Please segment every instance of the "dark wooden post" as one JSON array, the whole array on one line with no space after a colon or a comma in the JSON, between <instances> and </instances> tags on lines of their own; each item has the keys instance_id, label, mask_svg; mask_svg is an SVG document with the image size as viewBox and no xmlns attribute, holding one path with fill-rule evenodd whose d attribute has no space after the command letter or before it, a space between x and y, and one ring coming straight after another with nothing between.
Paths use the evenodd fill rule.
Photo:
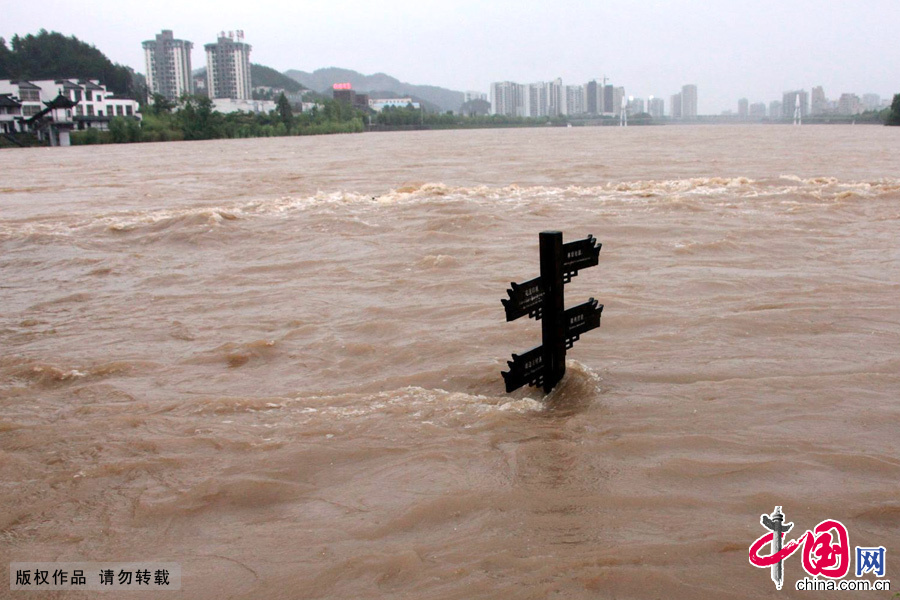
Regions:
<instances>
[{"instance_id":1,"label":"dark wooden post","mask_svg":"<svg viewBox=\"0 0 900 600\"><path fill-rule=\"evenodd\" d=\"M540 248L540 276L545 290L542 309L542 337L544 372L543 387L544 393L549 393L562 378L565 372L566 339L566 324L564 320L565 309L564 296L563 249L563 233L558 231L544 231L539 234Z\"/></svg>"}]
</instances>

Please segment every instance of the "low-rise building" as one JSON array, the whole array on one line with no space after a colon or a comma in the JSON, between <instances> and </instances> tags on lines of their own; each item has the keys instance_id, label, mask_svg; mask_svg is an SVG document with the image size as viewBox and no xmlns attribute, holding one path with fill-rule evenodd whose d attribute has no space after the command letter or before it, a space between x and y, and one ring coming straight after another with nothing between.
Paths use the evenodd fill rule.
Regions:
<instances>
[{"instance_id":1,"label":"low-rise building","mask_svg":"<svg viewBox=\"0 0 900 600\"><path fill-rule=\"evenodd\" d=\"M13 133L17 131L16 126L17 119L21 119L21 113L22 104L10 93L0 94L0 133Z\"/></svg>"},{"instance_id":2,"label":"low-rise building","mask_svg":"<svg viewBox=\"0 0 900 600\"><path fill-rule=\"evenodd\" d=\"M293 92L280 87L264 86L254 86L252 90L252 97L255 99L270 100L277 101L282 93L292 105L299 105L302 101L304 90Z\"/></svg>"},{"instance_id":3,"label":"low-rise building","mask_svg":"<svg viewBox=\"0 0 900 600\"><path fill-rule=\"evenodd\" d=\"M36 133L39 138L48 140L51 146L70 146L70 133L76 126L73 117L73 109L78 103L72 100L61 91L55 98L48 102L43 102L46 108L24 122Z\"/></svg>"},{"instance_id":4,"label":"low-rise building","mask_svg":"<svg viewBox=\"0 0 900 600\"><path fill-rule=\"evenodd\" d=\"M407 97L408 98L380 99L368 99L368 107L377 112L381 112L385 107L397 107L402 108L411 105L416 109L420 109L420 103L411 101L413 100Z\"/></svg>"},{"instance_id":5,"label":"low-rise building","mask_svg":"<svg viewBox=\"0 0 900 600\"><path fill-rule=\"evenodd\" d=\"M368 93L358 93L351 87L349 83L338 83L333 85L332 96L335 101L340 102L350 107L364 111L369 108L370 100Z\"/></svg>"},{"instance_id":6,"label":"low-rise building","mask_svg":"<svg viewBox=\"0 0 900 600\"><path fill-rule=\"evenodd\" d=\"M487 94L482 92L474 91L466 91L464 94L464 103L472 101L477 100L487 101Z\"/></svg>"},{"instance_id":7,"label":"low-rise building","mask_svg":"<svg viewBox=\"0 0 900 600\"><path fill-rule=\"evenodd\" d=\"M233 99L225 98L216 98L212 100L214 110L220 113L225 114L236 112L246 112L258 114L266 114L277 109L277 103L273 101L265 100Z\"/></svg>"},{"instance_id":8,"label":"low-rise building","mask_svg":"<svg viewBox=\"0 0 900 600\"><path fill-rule=\"evenodd\" d=\"M71 79L37 80L8 80L0 80L0 93L14 98L21 106L21 113L19 119L13 119L14 131L25 131L34 129L33 117L46 110L48 104L61 97L73 103L71 108L71 121L75 130L96 129L106 130L111 119L115 117L130 117L140 120L139 105L135 100L116 96L97 80ZM45 114L44 117L51 118L51 114Z\"/></svg>"}]
</instances>

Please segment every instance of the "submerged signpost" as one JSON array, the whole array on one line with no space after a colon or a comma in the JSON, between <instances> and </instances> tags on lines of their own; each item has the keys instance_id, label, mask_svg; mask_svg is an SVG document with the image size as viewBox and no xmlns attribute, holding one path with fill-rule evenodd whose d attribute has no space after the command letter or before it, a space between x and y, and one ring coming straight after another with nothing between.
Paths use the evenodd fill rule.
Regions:
<instances>
[{"instance_id":1,"label":"submerged signpost","mask_svg":"<svg viewBox=\"0 0 900 600\"><path fill-rule=\"evenodd\" d=\"M563 244L562 232L555 231L540 232L540 276L522 284L512 283L507 292L510 298L502 300L508 322L527 315L542 322L542 345L521 354L512 354L513 360L508 362L509 370L502 373L508 393L526 385L541 387L548 394L564 375L566 350L586 332L599 327L603 306L594 299L566 310L564 302L564 285L581 270L598 264L601 245L590 235L585 239Z\"/></svg>"}]
</instances>

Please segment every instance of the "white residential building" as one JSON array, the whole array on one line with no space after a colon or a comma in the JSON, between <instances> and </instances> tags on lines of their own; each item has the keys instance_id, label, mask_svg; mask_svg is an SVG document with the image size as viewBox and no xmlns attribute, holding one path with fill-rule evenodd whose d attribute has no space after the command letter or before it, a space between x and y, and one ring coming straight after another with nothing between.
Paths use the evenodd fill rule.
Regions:
<instances>
[{"instance_id":1,"label":"white residential building","mask_svg":"<svg viewBox=\"0 0 900 600\"><path fill-rule=\"evenodd\" d=\"M678 119L682 118L682 95L679 91L679 93L673 94L670 98L670 117L673 119Z\"/></svg>"},{"instance_id":2,"label":"white residential building","mask_svg":"<svg viewBox=\"0 0 900 600\"><path fill-rule=\"evenodd\" d=\"M524 116L533 117L557 116L567 114L567 88L563 84L561 79L557 79L551 82L538 82L525 85L524 106Z\"/></svg>"},{"instance_id":3,"label":"white residential building","mask_svg":"<svg viewBox=\"0 0 900 600\"><path fill-rule=\"evenodd\" d=\"M70 120L76 130L83 130L92 128L104 130L108 128L109 120L114 117L131 117L140 120L139 105L135 100L117 97L97 80L55 79L57 80L0 80L0 94L9 95L21 104L21 117L16 120L16 131L24 131L30 129L28 120L48 109L48 105L60 96L72 102Z\"/></svg>"},{"instance_id":4,"label":"white residential building","mask_svg":"<svg viewBox=\"0 0 900 600\"><path fill-rule=\"evenodd\" d=\"M245 38L242 30L237 31L220 32L217 42L205 45L207 60L207 92L210 98L251 99L251 70L249 58L251 46L241 41Z\"/></svg>"},{"instance_id":5,"label":"white residential building","mask_svg":"<svg viewBox=\"0 0 900 600\"><path fill-rule=\"evenodd\" d=\"M566 100L566 89L560 77L548 84L548 111L550 116L566 115L567 98Z\"/></svg>"},{"instance_id":6,"label":"white residential building","mask_svg":"<svg viewBox=\"0 0 900 600\"><path fill-rule=\"evenodd\" d=\"M420 109L420 103L412 101L412 98L405 98L381 99L368 99L368 107L377 112L381 112L384 108L391 107L404 108L411 105L414 109Z\"/></svg>"},{"instance_id":7,"label":"white residential building","mask_svg":"<svg viewBox=\"0 0 900 600\"><path fill-rule=\"evenodd\" d=\"M565 86L561 78L548 82L538 82L527 84L519 84L508 81L491 83L491 113L499 115L533 117L562 116L573 114L583 114L587 112L587 102L585 86L579 85Z\"/></svg>"},{"instance_id":8,"label":"white residential building","mask_svg":"<svg viewBox=\"0 0 900 600\"><path fill-rule=\"evenodd\" d=\"M42 99L48 101L57 95L50 96L48 95L42 98L42 89L34 83L22 80L18 81L14 80L0 80L0 94L7 94L11 96L20 103L20 114L23 120L35 115L45 108L42 103ZM16 130L20 131L22 127L17 127Z\"/></svg>"},{"instance_id":9,"label":"white residential building","mask_svg":"<svg viewBox=\"0 0 900 600\"><path fill-rule=\"evenodd\" d=\"M277 102L269 100L255 100L223 98L211 99L214 110L220 113L225 114L236 112L245 112L259 114L267 114L277 108Z\"/></svg>"},{"instance_id":10,"label":"white residential building","mask_svg":"<svg viewBox=\"0 0 900 600\"><path fill-rule=\"evenodd\" d=\"M194 45L190 41L175 39L171 30L164 30L152 40L144 41L142 45L145 53L146 75L148 90L152 94L159 94L170 100L175 101L185 94L193 93L192 86L191 51Z\"/></svg>"},{"instance_id":11,"label":"white residential building","mask_svg":"<svg viewBox=\"0 0 900 600\"><path fill-rule=\"evenodd\" d=\"M525 90L524 99L524 116L531 117L540 117L549 115L549 85L543 82L537 82L535 83L527 84L523 86Z\"/></svg>"},{"instance_id":12,"label":"white residential building","mask_svg":"<svg viewBox=\"0 0 900 600\"><path fill-rule=\"evenodd\" d=\"M17 131L17 121L21 120L21 111L22 105L20 101L9 93L0 94L0 133L13 133Z\"/></svg>"},{"instance_id":13,"label":"white residential building","mask_svg":"<svg viewBox=\"0 0 900 600\"><path fill-rule=\"evenodd\" d=\"M525 116L525 97L526 93L525 86L509 81L497 82L491 84L491 114L510 116Z\"/></svg>"},{"instance_id":14,"label":"white residential building","mask_svg":"<svg viewBox=\"0 0 900 600\"><path fill-rule=\"evenodd\" d=\"M696 119L698 112L698 92L696 84L687 84L682 87L681 98L681 105L682 118L687 119Z\"/></svg>"},{"instance_id":15,"label":"white residential building","mask_svg":"<svg viewBox=\"0 0 900 600\"><path fill-rule=\"evenodd\" d=\"M614 114L620 114L622 109L623 103L623 99L625 99L625 90L624 86L614 87L613 94L613 104Z\"/></svg>"},{"instance_id":16,"label":"white residential building","mask_svg":"<svg viewBox=\"0 0 900 600\"><path fill-rule=\"evenodd\" d=\"M587 113L585 88L581 85L570 85L565 87L565 93L566 97L565 110L565 115L581 115Z\"/></svg>"}]
</instances>

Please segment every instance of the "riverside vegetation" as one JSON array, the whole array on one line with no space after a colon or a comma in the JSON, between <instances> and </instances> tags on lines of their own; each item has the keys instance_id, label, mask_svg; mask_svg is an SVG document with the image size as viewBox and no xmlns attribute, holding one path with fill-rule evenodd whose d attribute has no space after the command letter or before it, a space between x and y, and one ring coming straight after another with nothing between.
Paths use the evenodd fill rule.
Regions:
<instances>
[{"instance_id":1,"label":"riverside vegetation","mask_svg":"<svg viewBox=\"0 0 900 600\"><path fill-rule=\"evenodd\" d=\"M118 116L110 121L109 131L90 130L74 132L71 137L73 145L84 144L145 142L308 135L360 132L364 130L363 120L360 113L336 101L328 100L308 111L295 114L283 93L279 98L275 112L257 114L241 112L223 114L215 111L211 100L203 96L185 96L177 105L158 95L154 95L152 104L142 107L143 121Z\"/></svg>"},{"instance_id":2,"label":"riverside vegetation","mask_svg":"<svg viewBox=\"0 0 900 600\"><path fill-rule=\"evenodd\" d=\"M900 94L894 94L890 111L887 115L885 122L886 125L895 126L900 126Z\"/></svg>"},{"instance_id":3,"label":"riverside vegetation","mask_svg":"<svg viewBox=\"0 0 900 600\"><path fill-rule=\"evenodd\" d=\"M430 113L411 107L389 107L373 116L338 101L323 99L310 110L296 113L285 96L281 94L273 112L256 114L241 112L222 114L214 110L212 100L202 96L184 96L177 105L158 95L154 95L152 104L142 107L143 121L125 117L112 118L108 131L91 130L72 132L72 145L266 137L363 132L367 122L371 129L433 129L499 127L561 126L566 122L565 117L524 118L499 115L468 116L446 113Z\"/></svg>"}]
</instances>

